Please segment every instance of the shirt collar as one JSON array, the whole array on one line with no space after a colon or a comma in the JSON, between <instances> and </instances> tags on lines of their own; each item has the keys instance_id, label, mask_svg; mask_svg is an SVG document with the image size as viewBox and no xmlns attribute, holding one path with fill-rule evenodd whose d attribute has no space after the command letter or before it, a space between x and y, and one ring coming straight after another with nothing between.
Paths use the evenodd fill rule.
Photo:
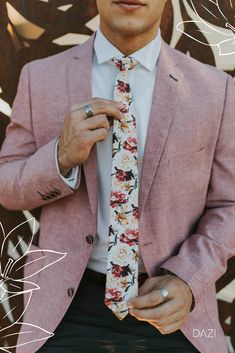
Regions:
<instances>
[{"instance_id":1,"label":"shirt collar","mask_svg":"<svg viewBox=\"0 0 235 353\"><path fill-rule=\"evenodd\" d=\"M135 59L147 69L150 71L152 71L158 60L160 52L161 46L161 39L160 28L156 37L149 43L144 47L132 54L131 56ZM98 29L95 37L94 44L94 48L98 63L101 64L108 61L114 57L122 57L125 55L119 51L103 34L100 29Z\"/></svg>"}]
</instances>

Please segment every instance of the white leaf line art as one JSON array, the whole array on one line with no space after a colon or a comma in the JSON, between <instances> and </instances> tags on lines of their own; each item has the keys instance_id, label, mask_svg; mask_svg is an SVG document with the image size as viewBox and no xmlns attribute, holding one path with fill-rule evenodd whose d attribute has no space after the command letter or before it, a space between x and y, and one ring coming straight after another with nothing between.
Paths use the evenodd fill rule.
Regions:
<instances>
[{"instance_id":1,"label":"white leaf line art","mask_svg":"<svg viewBox=\"0 0 235 353\"><path fill-rule=\"evenodd\" d=\"M0 223L0 230L3 236L4 239L5 237L5 231L3 226L1 222Z\"/></svg>"},{"instance_id":2,"label":"white leaf line art","mask_svg":"<svg viewBox=\"0 0 235 353\"><path fill-rule=\"evenodd\" d=\"M5 330L10 328L16 324L14 323L17 323L23 316L26 311L31 300L32 294L32 292L29 292L25 293L27 296L26 300L27 302L27 303L23 309L18 315L19 316L16 321L11 324L6 326L7 327L1 328L0 326L0 334ZM13 296L10 297L16 297L22 294L23 293L18 293L20 294L17 294ZM6 313L4 318L3 316L3 319L7 317L9 313ZM0 304L3 305L4 301ZM9 298L4 299L6 300ZM1 337L2 339L2 334Z\"/></svg>"},{"instance_id":3,"label":"white leaf line art","mask_svg":"<svg viewBox=\"0 0 235 353\"><path fill-rule=\"evenodd\" d=\"M27 252L27 255L34 254L38 255L40 256L39 257L22 265L15 269L16 272L23 268L32 264L41 261L39 260L44 260L51 255L55 257L57 259L55 259L46 265L40 268L35 272L33 272L29 275L24 277L24 279L27 279L37 274L45 269L50 266L62 260L67 254L68 253L62 253L50 250L35 250ZM44 253L43 254L41 257L40 254ZM17 260L16 263L17 265Z\"/></svg>"},{"instance_id":4,"label":"white leaf line art","mask_svg":"<svg viewBox=\"0 0 235 353\"><path fill-rule=\"evenodd\" d=\"M8 348L13 348L20 345L6 346L5 342L1 347L1 341L11 336L26 335L30 335L22 345L46 339L53 336L53 334L36 325L27 323L20 323L19 321L25 313L29 305L33 292L41 288L35 283L26 280L61 260L68 254L51 250L46 250L38 248L37 250L30 250L35 232L35 218L30 218L30 219L20 224L13 229L6 235L2 224L0 222L0 231L3 239L0 254L0 306L1 324L5 326L0 326L0 351L8 352ZM17 296L22 296L22 300L27 303L18 314L15 306L7 311L3 304ZM26 223L30 224L33 230L30 237L21 234ZM13 319L15 321L10 323L5 319L16 312L18 317ZM43 336L39 338L31 338L32 334ZM8 333L10 328L16 329L15 333ZM17 245L9 247L10 242ZM22 328L27 328L26 332L22 332ZM27 275L23 272L27 267ZM33 258L30 262L30 256Z\"/></svg>"},{"instance_id":5,"label":"white leaf line art","mask_svg":"<svg viewBox=\"0 0 235 353\"><path fill-rule=\"evenodd\" d=\"M4 348L8 349L13 348L19 347L24 345L32 343L50 338L55 335L52 333L36 325L22 322L17 322L19 323L15 323L16 331L12 333L6 334L2 336L2 340L13 336L25 335L26 337L26 342L24 342L20 344L5 346ZM34 334L38 335L39 334L46 334L39 338L33 339L29 339L27 342L27 335L34 335ZM27 331L22 331L27 328Z\"/></svg>"},{"instance_id":6,"label":"white leaf line art","mask_svg":"<svg viewBox=\"0 0 235 353\"><path fill-rule=\"evenodd\" d=\"M224 56L231 55L235 54L235 27L227 21L228 20L220 8L218 0L214 1L210 0L208 1L217 7L218 12L221 16L221 18L218 18L218 14L216 15L207 7L202 4L200 5L212 15L218 19L223 19L224 29L231 30L231 33L227 32L228 31L223 30L223 26L219 29L208 22L201 17L198 12L194 4L194 0L190 0L192 7L198 18L198 20L190 20L179 22L176 27L176 29L190 38L198 42L198 43L212 47L218 47L219 53L220 56ZM190 24L195 24L195 25L201 33L210 37L211 41L208 42L200 40L194 36L186 29L185 30L185 25ZM215 33L219 38L215 40ZM235 8L234 11L235 14Z\"/></svg>"},{"instance_id":7,"label":"white leaf line art","mask_svg":"<svg viewBox=\"0 0 235 353\"><path fill-rule=\"evenodd\" d=\"M0 256L1 260L0 265L1 275L7 277L8 273L10 272L11 268L14 263L15 256L16 254L17 248L21 248L20 249L23 253L22 255L17 257L19 258L18 259L22 258L31 246L34 234L35 226L35 220L36 219L33 218L21 223L11 230L5 237L1 246L1 251ZM18 230L20 234L20 228L24 228L22 227L28 223L33 223L33 231L29 241L28 240L28 235L26 240L23 244L23 241L24 236L20 235L20 240L18 232ZM7 253L8 255L8 244L12 239L12 238L17 241L17 243L14 247L12 251L11 256L8 257L8 261L6 265L4 266L3 267L2 260ZM22 242L24 247L20 247L20 246ZM12 244L15 244L14 240ZM26 245L26 250L25 247L25 243ZM17 254L18 255L18 251Z\"/></svg>"},{"instance_id":8,"label":"white leaf line art","mask_svg":"<svg viewBox=\"0 0 235 353\"><path fill-rule=\"evenodd\" d=\"M18 225L9 232L4 238L3 242L1 246L0 263L0 285L1 295L0 300L2 299L6 292L11 293L15 293L24 292L20 288L20 284L24 284L22 282L20 283L17 278L12 277L11 274L12 269L16 261L21 259L24 257L32 243L35 227L35 220L36 219L32 218ZM32 223L33 232L28 242L24 242L24 246L21 248L21 244L25 238L21 234L21 230L27 223ZM8 246L9 242L16 244L12 249L10 254L8 254ZM17 251L20 249L22 251ZM25 243L27 246L25 247ZM22 255L18 254L22 253Z\"/></svg>"},{"instance_id":9,"label":"white leaf line art","mask_svg":"<svg viewBox=\"0 0 235 353\"><path fill-rule=\"evenodd\" d=\"M19 280L15 280L9 279L10 280L5 280L4 283L0 281L0 285L2 285L2 297L0 297L0 305L5 299L3 300L4 297L6 292L11 294L14 293L21 294L26 293L30 291L37 290L39 289L39 286L36 284L32 282ZM23 284L28 289L21 289ZM8 288L8 284L10 284L10 288ZM20 285L21 283L21 287Z\"/></svg>"},{"instance_id":10,"label":"white leaf line art","mask_svg":"<svg viewBox=\"0 0 235 353\"><path fill-rule=\"evenodd\" d=\"M32 236L27 243L22 235L18 241L18 233L17 235L17 243L13 249L14 256L16 252L16 249L20 247L22 242L24 247L23 254L14 259L10 255L4 267L0 261L1 272L0 273L0 300L4 297L5 292L12 293L18 293L20 292L25 293L31 289L38 289L34 283L25 281L25 279L33 276L38 273L42 271L46 268L61 260L68 254L66 253L62 253L51 250L35 250L31 251L29 250L33 240L34 232L32 232ZM21 278L17 277L17 274L19 277L19 270L37 261L39 262L41 259L45 260L46 258L50 260L50 258L55 257L44 266L35 271L25 277ZM6 249L8 249L8 242L11 241L11 237L16 237L14 232L19 230L21 227L27 223L33 223L33 229L35 229L35 220L36 219L32 218L22 223L16 227L10 232L8 233L3 242L1 249L1 260L5 256L6 258ZM24 263L22 266L19 262L25 260L25 256L27 256L34 253L40 253L44 255L40 258L36 259L33 261ZM20 284L24 284L33 287L22 291L20 288Z\"/></svg>"}]
</instances>

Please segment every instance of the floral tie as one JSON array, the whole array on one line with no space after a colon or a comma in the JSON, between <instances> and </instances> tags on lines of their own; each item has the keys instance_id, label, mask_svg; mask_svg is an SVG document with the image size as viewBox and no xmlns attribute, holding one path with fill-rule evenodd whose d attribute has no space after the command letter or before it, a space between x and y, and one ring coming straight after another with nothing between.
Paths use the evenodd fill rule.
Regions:
<instances>
[{"instance_id":1,"label":"floral tie","mask_svg":"<svg viewBox=\"0 0 235 353\"><path fill-rule=\"evenodd\" d=\"M137 139L136 120L134 114L132 99L132 94L129 82L129 71L136 67L137 61L130 57L118 58L111 59L119 70L115 84L114 93L114 100L121 101L124 105L123 111L124 118L121 122L114 119L113 132L113 146L112 163L111 186L110 209L109 243L108 252L107 275L106 283L105 303L115 314L121 321L128 313L128 308L127 303L130 298L137 296L138 292L138 172Z\"/></svg>"}]
</instances>

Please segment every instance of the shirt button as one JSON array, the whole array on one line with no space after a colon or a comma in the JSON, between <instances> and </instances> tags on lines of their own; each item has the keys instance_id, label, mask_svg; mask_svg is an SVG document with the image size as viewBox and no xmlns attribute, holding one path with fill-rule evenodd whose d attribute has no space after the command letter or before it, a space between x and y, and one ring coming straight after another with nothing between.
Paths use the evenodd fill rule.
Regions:
<instances>
[{"instance_id":1,"label":"shirt button","mask_svg":"<svg viewBox=\"0 0 235 353\"><path fill-rule=\"evenodd\" d=\"M73 298L72 297L74 293L74 288L68 288L67 290L67 294L69 298Z\"/></svg>"},{"instance_id":2,"label":"shirt button","mask_svg":"<svg viewBox=\"0 0 235 353\"><path fill-rule=\"evenodd\" d=\"M86 242L90 245L92 245L94 242L94 236L90 234L86 236Z\"/></svg>"}]
</instances>

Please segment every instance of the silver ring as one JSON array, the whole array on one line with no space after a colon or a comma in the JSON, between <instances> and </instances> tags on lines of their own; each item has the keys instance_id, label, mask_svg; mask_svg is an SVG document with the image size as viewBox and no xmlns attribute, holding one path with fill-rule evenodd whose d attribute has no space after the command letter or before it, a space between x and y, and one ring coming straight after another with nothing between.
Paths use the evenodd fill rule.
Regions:
<instances>
[{"instance_id":1,"label":"silver ring","mask_svg":"<svg viewBox=\"0 0 235 353\"><path fill-rule=\"evenodd\" d=\"M89 104L84 106L83 107L83 108L86 114L87 118L93 117L94 114L93 114L91 105Z\"/></svg>"},{"instance_id":2,"label":"silver ring","mask_svg":"<svg viewBox=\"0 0 235 353\"><path fill-rule=\"evenodd\" d=\"M167 289L163 287L163 288L158 289L160 290L163 297L163 302L167 301L169 298L169 293Z\"/></svg>"}]
</instances>

